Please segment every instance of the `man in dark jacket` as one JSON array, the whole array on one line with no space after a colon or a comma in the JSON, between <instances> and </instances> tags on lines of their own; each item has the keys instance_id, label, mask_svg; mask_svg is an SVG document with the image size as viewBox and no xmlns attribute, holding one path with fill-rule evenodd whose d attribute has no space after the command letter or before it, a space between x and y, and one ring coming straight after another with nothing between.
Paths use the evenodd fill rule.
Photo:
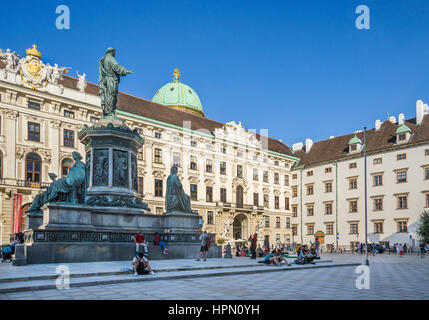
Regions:
<instances>
[{"instance_id":1,"label":"man in dark jacket","mask_svg":"<svg viewBox=\"0 0 429 320\"><path fill-rule=\"evenodd\" d=\"M251 259L256 259L256 255L257 239L257 234L255 233L256 234L252 235L250 248L251 254Z\"/></svg>"}]
</instances>

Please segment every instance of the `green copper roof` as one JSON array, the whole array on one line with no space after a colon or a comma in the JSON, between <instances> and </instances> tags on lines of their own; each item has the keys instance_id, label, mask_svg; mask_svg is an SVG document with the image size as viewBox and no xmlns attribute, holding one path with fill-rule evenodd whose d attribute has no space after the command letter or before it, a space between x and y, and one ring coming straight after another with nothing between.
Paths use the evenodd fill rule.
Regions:
<instances>
[{"instance_id":1,"label":"green copper roof","mask_svg":"<svg viewBox=\"0 0 429 320\"><path fill-rule=\"evenodd\" d=\"M403 133L410 132L411 134L411 132L410 128L403 123L403 124L398 127L396 131L396 135Z\"/></svg>"},{"instance_id":2,"label":"green copper roof","mask_svg":"<svg viewBox=\"0 0 429 320\"><path fill-rule=\"evenodd\" d=\"M179 81L180 73L178 69L175 69L174 73L174 77L173 81L165 85L156 92L151 101L161 104L169 106L182 111L188 112L202 116L204 116L202 105L198 95L192 88L183 83Z\"/></svg>"},{"instance_id":3,"label":"green copper roof","mask_svg":"<svg viewBox=\"0 0 429 320\"><path fill-rule=\"evenodd\" d=\"M355 135L351 140L350 138L349 145L355 144L357 143L362 144L362 141L358 138L356 134Z\"/></svg>"}]
</instances>

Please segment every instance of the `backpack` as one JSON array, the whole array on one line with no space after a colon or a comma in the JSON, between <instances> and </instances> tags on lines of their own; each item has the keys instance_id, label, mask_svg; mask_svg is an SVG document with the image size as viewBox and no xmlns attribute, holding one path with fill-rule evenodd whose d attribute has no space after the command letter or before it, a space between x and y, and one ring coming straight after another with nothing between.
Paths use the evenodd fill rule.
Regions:
<instances>
[{"instance_id":1,"label":"backpack","mask_svg":"<svg viewBox=\"0 0 429 320\"><path fill-rule=\"evenodd\" d=\"M145 267L143 261L141 262L139 262L137 269L137 274L143 275L144 274L149 274L149 271Z\"/></svg>"},{"instance_id":2,"label":"backpack","mask_svg":"<svg viewBox=\"0 0 429 320\"><path fill-rule=\"evenodd\" d=\"M206 245L204 245L208 248L209 248L212 242L212 239L209 237L207 237L206 241Z\"/></svg>"}]
</instances>

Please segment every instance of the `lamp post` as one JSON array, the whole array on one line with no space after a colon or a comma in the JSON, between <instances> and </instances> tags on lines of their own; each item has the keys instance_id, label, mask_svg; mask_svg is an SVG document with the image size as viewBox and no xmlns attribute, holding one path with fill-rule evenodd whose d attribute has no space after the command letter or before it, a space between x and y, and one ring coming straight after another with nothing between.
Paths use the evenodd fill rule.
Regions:
<instances>
[{"instance_id":1,"label":"lamp post","mask_svg":"<svg viewBox=\"0 0 429 320\"><path fill-rule=\"evenodd\" d=\"M367 227L367 136L366 127L364 127L364 180L365 200L365 235L366 255L366 259L365 263L367 266L369 265L368 254Z\"/></svg>"}]
</instances>

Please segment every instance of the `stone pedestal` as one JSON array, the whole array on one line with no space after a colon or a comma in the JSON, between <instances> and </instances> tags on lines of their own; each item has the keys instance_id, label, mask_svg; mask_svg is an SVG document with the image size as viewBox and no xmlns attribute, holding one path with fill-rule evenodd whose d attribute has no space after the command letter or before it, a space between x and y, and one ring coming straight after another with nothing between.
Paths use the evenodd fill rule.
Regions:
<instances>
[{"instance_id":1,"label":"stone pedestal","mask_svg":"<svg viewBox=\"0 0 429 320\"><path fill-rule=\"evenodd\" d=\"M228 244L226 246L226 251L224 255L224 258L232 258L231 247L231 246L232 245Z\"/></svg>"},{"instance_id":2,"label":"stone pedestal","mask_svg":"<svg viewBox=\"0 0 429 320\"><path fill-rule=\"evenodd\" d=\"M13 256L12 263L13 266L22 266L27 264L27 261L25 253L25 245L23 244L17 244L15 247L15 252Z\"/></svg>"}]
</instances>

